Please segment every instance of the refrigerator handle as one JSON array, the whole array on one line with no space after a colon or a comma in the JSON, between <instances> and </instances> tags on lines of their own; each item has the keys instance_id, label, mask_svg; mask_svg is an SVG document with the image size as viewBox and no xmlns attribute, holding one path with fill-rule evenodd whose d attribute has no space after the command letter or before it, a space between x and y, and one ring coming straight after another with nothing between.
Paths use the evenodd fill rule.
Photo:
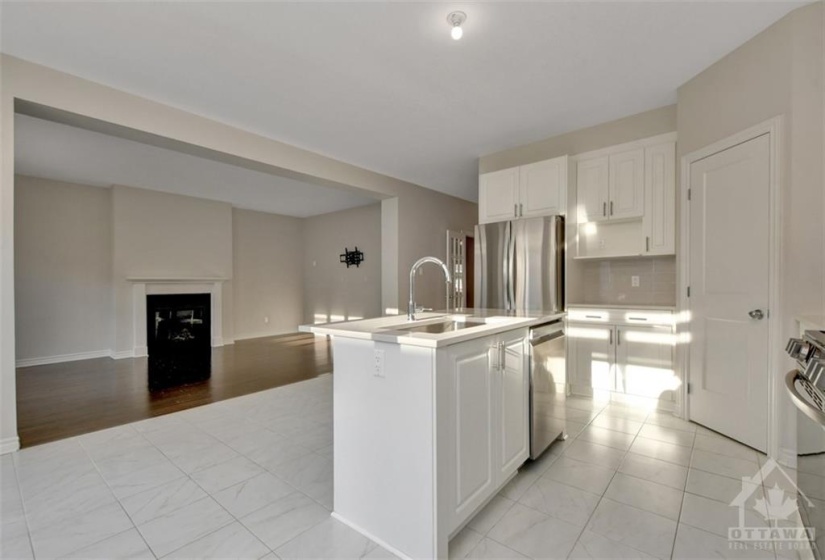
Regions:
<instances>
[{"instance_id":1,"label":"refrigerator handle","mask_svg":"<svg viewBox=\"0 0 825 560\"><path fill-rule=\"evenodd\" d=\"M515 290L516 280L515 276L516 244L516 238L515 223L511 222L509 225L509 235L507 247L507 263L508 271L506 280L507 284L506 292L507 310L513 310L516 308L515 299Z\"/></svg>"}]
</instances>

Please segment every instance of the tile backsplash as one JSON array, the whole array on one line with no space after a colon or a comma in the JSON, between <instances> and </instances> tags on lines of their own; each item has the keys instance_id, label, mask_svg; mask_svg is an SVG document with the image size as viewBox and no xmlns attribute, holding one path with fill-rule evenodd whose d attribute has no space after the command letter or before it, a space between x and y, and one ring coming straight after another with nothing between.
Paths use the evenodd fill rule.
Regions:
<instances>
[{"instance_id":1,"label":"tile backsplash","mask_svg":"<svg viewBox=\"0 0 825 560\"><path fill-rule=\"evenodd\" d=\"M581 262L581 281L579 300L572 303L593 304L669 305L676 305L676 270L675 257L671 256L589 261ZM632 276L639 276L639 287L632 287Z\"/></svg>"}]
</instances>

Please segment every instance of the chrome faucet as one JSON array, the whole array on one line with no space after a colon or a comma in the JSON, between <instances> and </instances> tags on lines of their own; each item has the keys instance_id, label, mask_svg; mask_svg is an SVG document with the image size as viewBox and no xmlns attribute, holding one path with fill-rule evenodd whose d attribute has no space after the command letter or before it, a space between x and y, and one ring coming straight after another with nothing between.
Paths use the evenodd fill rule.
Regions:
<instances>
[{"instance_id":1,"label":"chrome faucet","mask_svg":"<svg viewBox=\"0 0 825 560\"><path fill-rule=\"evenodd\" d=\"M413 322L415 318L416 307L415 302L415 293L414 289L415 283L415 276L419 267L426 263L431 263L440 265L444 273L447 283L452 283L451 275L447 266L445 263L437 258L428 256L420 259L413 264L410 273L410 286L409 297L408 320Z\"/></svg>"}]
</instances>

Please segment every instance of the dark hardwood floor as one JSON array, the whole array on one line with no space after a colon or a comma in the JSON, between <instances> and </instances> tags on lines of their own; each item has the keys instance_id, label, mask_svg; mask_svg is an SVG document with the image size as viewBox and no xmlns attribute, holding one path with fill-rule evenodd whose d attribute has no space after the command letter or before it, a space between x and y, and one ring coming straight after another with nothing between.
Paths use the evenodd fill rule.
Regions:
<instances>
[{"instance_id":1,"label":"dark hardwood floor","mask_svg":"<svg viewBox=\"0 0 825 560\"><path fill-rule=\"evenodd\" d=\"M104 358L17 369L17 397L18 429L22 446L26 447L174 412L311 378L332 371L331 345L326 338L297 334L240 341L235 344L212 350L212 376L208 381L151 393L147 389L147 358L115 360Z\"/></svg>"}]
</instances>

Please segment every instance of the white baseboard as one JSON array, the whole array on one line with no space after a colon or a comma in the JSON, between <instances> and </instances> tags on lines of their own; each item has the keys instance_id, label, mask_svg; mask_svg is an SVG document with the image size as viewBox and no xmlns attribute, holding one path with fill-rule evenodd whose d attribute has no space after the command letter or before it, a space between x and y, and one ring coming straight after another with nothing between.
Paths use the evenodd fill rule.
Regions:
<instances>
[{"instance_id":1,"label":"white baseboard","mask_svg":"<svg viewBox=\"0 0 825 560\"><path fill-rule=\"evenodd\" d=\"M0 455L14 452L20 449L19 437L11 437L0 440Z\"/></svg>"},{"instance_id":2,"label":"white baseboard","mask_svg":"<svg viewBox=\"0 0 825 560\"><path fill-rule=\"evenodd\" d=\"M22 368L43 365L84 360L106 357L110 357L112 354L111 350L104 350L49 356L38 358L21 359L16 361L16 368Z\"/></svg>"},{"instance_id":3,"label":"white baseboard","mask_svg":"<svg viewBox=\"0 0 825 560\"><path fill-rule=\"evenodd\" d=\"M111 353L111 358L116 360L130 358L135 358L134 351L130 350L114 352Z\"/></svg>"}]
</instances>

